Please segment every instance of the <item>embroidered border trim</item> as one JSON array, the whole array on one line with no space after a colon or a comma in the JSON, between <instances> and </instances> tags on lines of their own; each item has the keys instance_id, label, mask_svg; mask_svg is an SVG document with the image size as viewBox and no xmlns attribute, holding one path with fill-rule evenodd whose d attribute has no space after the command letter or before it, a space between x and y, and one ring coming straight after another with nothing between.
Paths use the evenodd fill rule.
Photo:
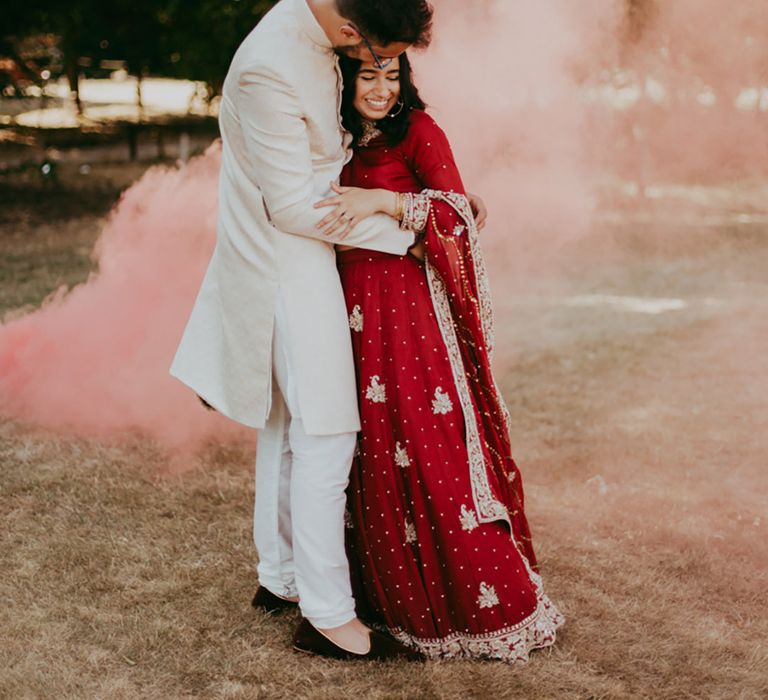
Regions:
<instances>
[{"instance_id":1,"label":"embroidered border trim","mask_svg":"<svg viewBox=\"0 0 768 700\"><path fill-rule=\"evenodd\" d=\"M414 636L401 629L389 629L393 636L403 643L419 650L429 658L483 658L494 659L516 664L528 663L530 651L555 644L557 631L564 623L565 619L546 595L539 588L538 603L536 609L531 615L516 625L504 628L493 632L477 635L455 632L443 638L427 639Z\"/></svg>"},{"instance_id":2,"label":"embroidered border trim","mask_svg":"<svg viewBox=\"0 0 768 700\"><path fill-rule=\"evenodd\" d=\"M408 230L418 234L423 232L426 228L431 205L429 194L424 193L418 194L408 193L404 193L404 207L403 218L400 227L404 230Z\"/></svg>"}]
</instances>

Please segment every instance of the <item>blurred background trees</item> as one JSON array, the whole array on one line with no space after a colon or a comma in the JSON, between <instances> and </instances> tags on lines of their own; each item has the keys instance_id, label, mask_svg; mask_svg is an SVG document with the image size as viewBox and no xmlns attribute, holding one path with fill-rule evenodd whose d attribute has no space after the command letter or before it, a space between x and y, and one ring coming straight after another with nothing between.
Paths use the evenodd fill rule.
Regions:
<instances>
[{"instance_id":1,"label":"blurred background trees","mask_svg":"<svg viewBox=\"0 0 768 700\"><path fill-rule=\"evenodd\" d=\"M108 4L97 0L70 0L65 3L54 0L8 3L0 12L0 89L6 97L23 95L30 85L42 85L48 80L66 76L79 111L80 105L78 85L81 77L103 77L119 67L140 79L148 75L174 77L203 81L208 86L209 98L219 93L230 60L238 44L276 0L112 0ZM142 83L138 80L139 100Z\"/></svg>"},{"instance_id":2,"label":"blurred background trees","mask_svg":"<svg viewBox=\"0 0 768 700\"><path fill-rule=\"evenodd\" d=\"M21 95L27 86L65 75L79 107L78 83L80 77L105 77L119 66L138 78L149 76L183 78L205 82L210 97L219 94L228 65L236 46L277 0L112 0L106 3L99 0L35 0L6 3L0 13L0 89L4 96ZM764 79L768 56L764 35L768 30L768 14L755 11L756 3L742 3L723 11L722 0L678 0L670 4L657 0L616 0L624 27L619 64L632 63L639 54L652 60L660 56L681 68L706 68L709 74L694 76L706 83L722 88L721 72L731 84L733 60L744 63L745 80L754 79L756 59ZM719 47L708 42L714 21L721 35L725 31L741 40L735 45Z\"/></svg>"}]
</instances>

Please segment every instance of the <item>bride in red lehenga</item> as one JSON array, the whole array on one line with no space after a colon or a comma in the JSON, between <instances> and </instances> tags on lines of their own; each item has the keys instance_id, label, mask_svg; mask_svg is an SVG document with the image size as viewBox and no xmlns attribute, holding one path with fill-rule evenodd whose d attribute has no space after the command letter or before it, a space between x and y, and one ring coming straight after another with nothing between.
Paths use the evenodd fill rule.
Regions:
<instances>
[{"instance_id":1,"label":"bride in red lehenga","mask_svg":"<svg viewBox=\"0 0 768 700\"><path fill-rule=\"evenodd\" d=\"M521 475L511 455L508 412L491 373L493 338L491 302L475 221L445 134L425 111L414 84L406 55L378 65L341 58L345 81L343 111L345 125L355 137L355 154L344 171L339 195L326 201L325 206L336 205L328 217L328 228L348 225L377 211L400 217L405 228L419 232L419 243L408 256L398 256L358 249L338 250L338 264L347 304L358 379L362 430L348 492L347 532L356 598L362 619L384 624L395 637L432 657L494 658L510 662L526 662L531 649L552 645L563 617L544 593L525 515Z\"/></svg>"}]
</instances>

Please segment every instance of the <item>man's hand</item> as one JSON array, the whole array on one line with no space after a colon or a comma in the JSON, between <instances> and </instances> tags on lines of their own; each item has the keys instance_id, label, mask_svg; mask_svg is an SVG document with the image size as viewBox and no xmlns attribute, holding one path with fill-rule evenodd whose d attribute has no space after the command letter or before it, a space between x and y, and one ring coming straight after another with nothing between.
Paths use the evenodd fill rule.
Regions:
<instances>
[{"instance_id":1,"label":"man's hand","mask_svg":"<svg viewBox=\"0 0 768 700\"><path fill-rule=\"evenodd\" d=\"M485 226L487 222L488 211L484 202L479 196L473 194L467 193L467 197L472 208L478 230L482 230Z\"/></svg>"},{"instance_id":2,"label":"man's hand","mask_svg":"<svg viewBox=\"0 0 768 700\"><path fill-rule=\"evenodd\" d=\"M334 207L333 211L317 224L317 228L321 230L327 235L338 234L341 239L345 238L355 225L367 217L380 212L386 212L388 203L395 203L395 193L380 189L367 189L352 187L342 187L332 182L331 187L335 195L327 198L315 204L314 208Z\"/></svg>"}]
</instances>

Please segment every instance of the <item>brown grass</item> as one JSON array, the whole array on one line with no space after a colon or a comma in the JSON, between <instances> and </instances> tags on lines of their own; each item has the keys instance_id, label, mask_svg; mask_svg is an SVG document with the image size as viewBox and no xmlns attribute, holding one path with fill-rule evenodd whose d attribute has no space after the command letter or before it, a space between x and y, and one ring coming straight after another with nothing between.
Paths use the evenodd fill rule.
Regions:
<instances>
[{"instance_id":1,"label":"brown grass","mask_svg":"<svg viewBox=\"0 0 768 700\"><path fill-rule=\"evenodd\" d=\"M516 297L508 308L496 284L506 347L515 352L499 359L500 376L513 415L516 455L526 479L528 506L548 591L569 619L554 650L536 653L526 668L512 668L495 663L429 663L423 666L344 664L295 656L288 646L296 617L269 618L248 607L256 582L250 533L253 453L249 446L211 446L183 477L169 473L167 458L138 436L110 446L42 434L8 420L0 424L2 540L0 590L0 698L694 698L753 699L768 697L768 538L767 399L768 238L721 232L698 237L696 245L669 249L650 237L646 244L619 245L610 261L589 259L590 241L578 248L580 264L550 287L554 296ZM9 267L22 263L40 272L18 303L38 303L55 285L49 270L59 255L90 246L102 213L95 211L72 225L54 221L41 230L14 219L0 230L3 254L14 249L23 263L3 260L0 293L6 311L18 300ZM691 301L688 310L655 316L561 305L555 296L596 290L628 294L678 296ZM63 266L74 278L86 273L75 263Z\"/></svg>"}]
</instances>

